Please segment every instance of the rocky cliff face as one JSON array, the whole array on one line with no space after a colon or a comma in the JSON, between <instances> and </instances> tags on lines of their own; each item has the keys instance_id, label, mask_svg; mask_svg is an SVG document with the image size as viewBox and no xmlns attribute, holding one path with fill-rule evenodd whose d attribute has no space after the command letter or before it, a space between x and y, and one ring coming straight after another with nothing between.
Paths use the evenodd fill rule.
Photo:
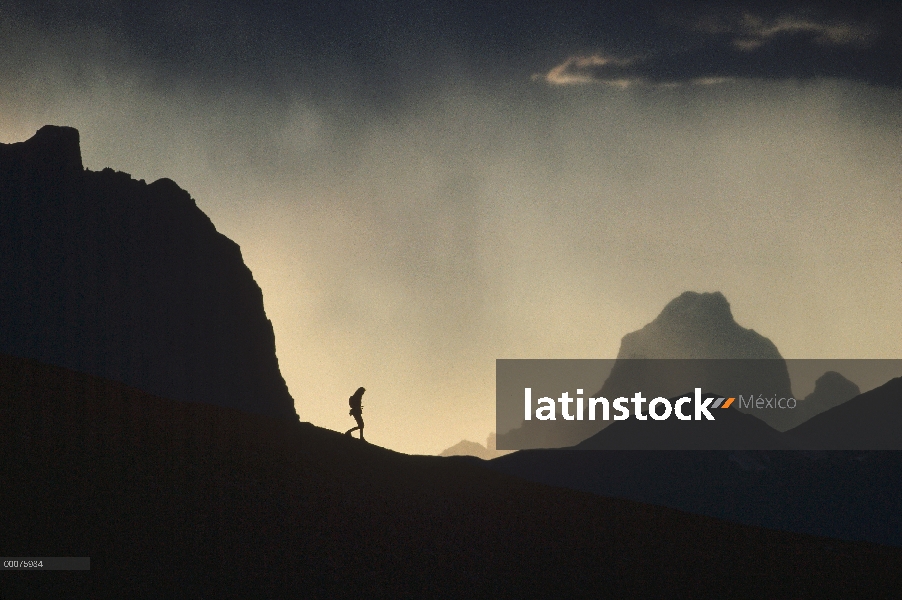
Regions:
<instances>
[{"instance_id":1,"label":"rocky cliff face","mask_svg":"<svg viewBox=\"0 0 902 600\"><path fill-rule=\"evenodd\" d=\"M208 403L281 418L296 419L293 401L279 370L272 326L264 311L262 293L242 259L239 246L221 234L185 191L166 178L147 184L110 169L92 173L82 167L77 129L45 126L27 141L0 147L0 351L120 381L150 393L178 400Z\"/></svg>"}]
</instances>

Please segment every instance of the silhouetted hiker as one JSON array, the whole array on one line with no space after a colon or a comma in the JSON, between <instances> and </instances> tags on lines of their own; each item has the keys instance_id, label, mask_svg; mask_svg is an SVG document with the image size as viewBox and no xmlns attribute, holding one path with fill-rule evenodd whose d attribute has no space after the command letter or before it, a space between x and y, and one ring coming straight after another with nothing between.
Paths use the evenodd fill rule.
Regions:
<instances>
[{"instance_id":1,"label":"silhouetted hiker","mask_svg":"<svg viewBox=\"0 0 902 600\"><path fill-rule=\"evenodd\" d=\"M364 424L362 417L362 398L365 388L361 387L349 398L349 404L351 408L349 414L354 417L357 423L357 427L352 428L347 431L346 435L351 436L352 432L356 430L360 430L360 439L363 440L364 438L363 434Z\"/></svg>"}]
</instances>

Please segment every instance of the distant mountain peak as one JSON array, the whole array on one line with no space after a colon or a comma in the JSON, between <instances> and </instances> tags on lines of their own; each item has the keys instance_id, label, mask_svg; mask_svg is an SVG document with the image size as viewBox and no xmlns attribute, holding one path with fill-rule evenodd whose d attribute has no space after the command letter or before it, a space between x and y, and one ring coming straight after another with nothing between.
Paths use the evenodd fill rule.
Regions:
<instances>
[{"instance_id":1,"label":"distant mountain peak","mask_svg":"<svg viewBox=\"0 0 902 600\"><path fill-rule=\"evenodd\" d=\"M813 395L818 395L831 393L845 396L843 401L850 399L860 394L860 387L836 371L828 371L816 380Z\"/></svg>"},{"instance_id":2,"label":"distant mountain peak","mask_svg":"<svg viewBox=\"0 0 902 600\"><path fill-rule=\"evenodd\" d=\"M687 291L669 302L655 319L642 328L623 337L617 359L600 392L603 397L629 396L636 390L643 390L648 397L658 396L671 397L699 387L706 391L735 394L742 390L764 389L781 397L792 397L791 383L786 363L772 341L751 329L744 328L735 321L726 297L721 292L701 293Z\"/></svg>"},{"instance_id":3,"label":"distant mountain peak","mask_svg":"<svg viewBox=\"0 0 902 600\"><path fill-rule=\"evenodd\" d=\"M644 327L623 337L618 358L677 359L731 359L735 358L776 359L782 358L775 345L768 339L751 329L747 329L736 323L726 297L720 292L702 293L687 291L669 302L655 319Z\"/></svg>"},{"instance_id":4,"label":"distant mountain peak","mask_svg":"<svg viewBox=\"0 0 902 600\"><path fill-rule=\"evenodd\" d=\"M730 307L730 305L725 296L720 292L702 293L687 291L668 303L654 321L662 324L669 323L684 323L688 322L705 326L709 325L713 322L735 323Z\"/></svg>"}]
</instances>

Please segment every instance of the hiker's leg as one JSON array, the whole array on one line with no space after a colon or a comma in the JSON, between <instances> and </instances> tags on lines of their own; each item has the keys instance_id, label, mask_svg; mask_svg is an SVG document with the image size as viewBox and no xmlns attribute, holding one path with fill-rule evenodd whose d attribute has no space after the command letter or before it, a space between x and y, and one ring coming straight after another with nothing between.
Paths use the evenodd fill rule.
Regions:
<instances>
[{"instance_id":1,"label":"hiker's leg","mask_svg":"<svg viewBox=\"0 0 902 600\"><path fill-rule=\"evenodd\" d=\"M358 426L356 429L359 429L360 433L360 439L363 439L363 435L364 423L362 417L362 415L356 414L358 415L354 415Z\"/></svg>"}]
</instances>

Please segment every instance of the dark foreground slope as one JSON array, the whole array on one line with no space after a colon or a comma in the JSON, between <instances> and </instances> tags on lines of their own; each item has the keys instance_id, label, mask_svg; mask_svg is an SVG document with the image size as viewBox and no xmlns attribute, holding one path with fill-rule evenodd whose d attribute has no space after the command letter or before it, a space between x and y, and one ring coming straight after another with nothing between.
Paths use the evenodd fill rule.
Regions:
<instances>
[{"instance_id":1,"label":"dark foreground slope","mask_svg":"<svg viewBox=\"0 0 902 600\"><path fill-rule=\"evenodd\" d=\"M631 499L741 523L803 533L902 546L902 452L694 451L604 451L560 449L523 451L489 462L490 468L537 482L595 493L604 496Z\"/></svg>"},{"instance_id":2,"label":"dark foreground slope","mask_svg":"<svg viewBox=\"0 0 902 600\"><path fill-rule=\"evenodd\" d=\"M893 379L881 386L853 398L813 417L800 425L786 432L788 436L809 447L820 448L887 450L899 449L902 436L902 377Z\"/></svg>"},{"instance_id":3,"label":"dark foreground slope","mask_svg":"<svg viewBox=\"0 0 902 600\"><path fill-rule=\"evenodd\" d=\"M646 412L644 420L637 420L634 416L622 421L615 421L593 436L577 444L575 448L583 450L708 450L712 449L759 450L778 450L803 449L801 444L774 429L754 416L740 412L732 407L725 409L712 409L715 420L682 420L674 418L654 421ZM719 394L704 393L703 398L724 398ZM691 393L669 399L674 404L682 397L694 397Z\"/></svg>"},{"instance_id":4,"label":"dark foreground slope","mask_svg":"<svg viewBox=\"0 0 902 600\"><path fill-rule=\"evenodd\" d=\"M306 424L280 421L213 406L162 400L119 384L57 368L0 356L0 510L5 517L2 545L7 556L91 556L90 572L5 572L0 582L2 598L39 597L198 597L274 598L339 597L576 597L580 596L757 597L851 595L857 588L883 596L893 592L891 578L902 566L902 553L898 549L769 531L638 503L548 487L484 469L478 460L401 455Z\"/></svg>"},{"instance_id":5,"label":"dark foreground slope","mask_svg":"<svg viewBox=\"0 0 902 600\"><path fill-rule=\"evenodd\" d=\"M83 169L77 129L45 126L26 142L0 145L0 351L124 382L153 394L184 401L205 402L296 421L295 407L277 363L273 328L264 311L262 293L242 259L239 246L219 232L186 192L166 178L148 184L107 168L98 173Z\"/></svg>"},{"instance_id":6,"label":"dark foreground slope","mask_svg":"<svg viewBox=\"0 0 902 600\"><path fill-rule=\"evenodd\" d=\"M656 504L743 523L804 533L902 546L902 451L898 451L902 429L902 378L897 378L818 415L796 428L781 434L749 415L730 409L716 411L717 421L618 421L572 449L522 451L488 462L488 468L541 483ZM717 451L690 451L699 448L721 448Z\"/></svg>"}]
</instances>

